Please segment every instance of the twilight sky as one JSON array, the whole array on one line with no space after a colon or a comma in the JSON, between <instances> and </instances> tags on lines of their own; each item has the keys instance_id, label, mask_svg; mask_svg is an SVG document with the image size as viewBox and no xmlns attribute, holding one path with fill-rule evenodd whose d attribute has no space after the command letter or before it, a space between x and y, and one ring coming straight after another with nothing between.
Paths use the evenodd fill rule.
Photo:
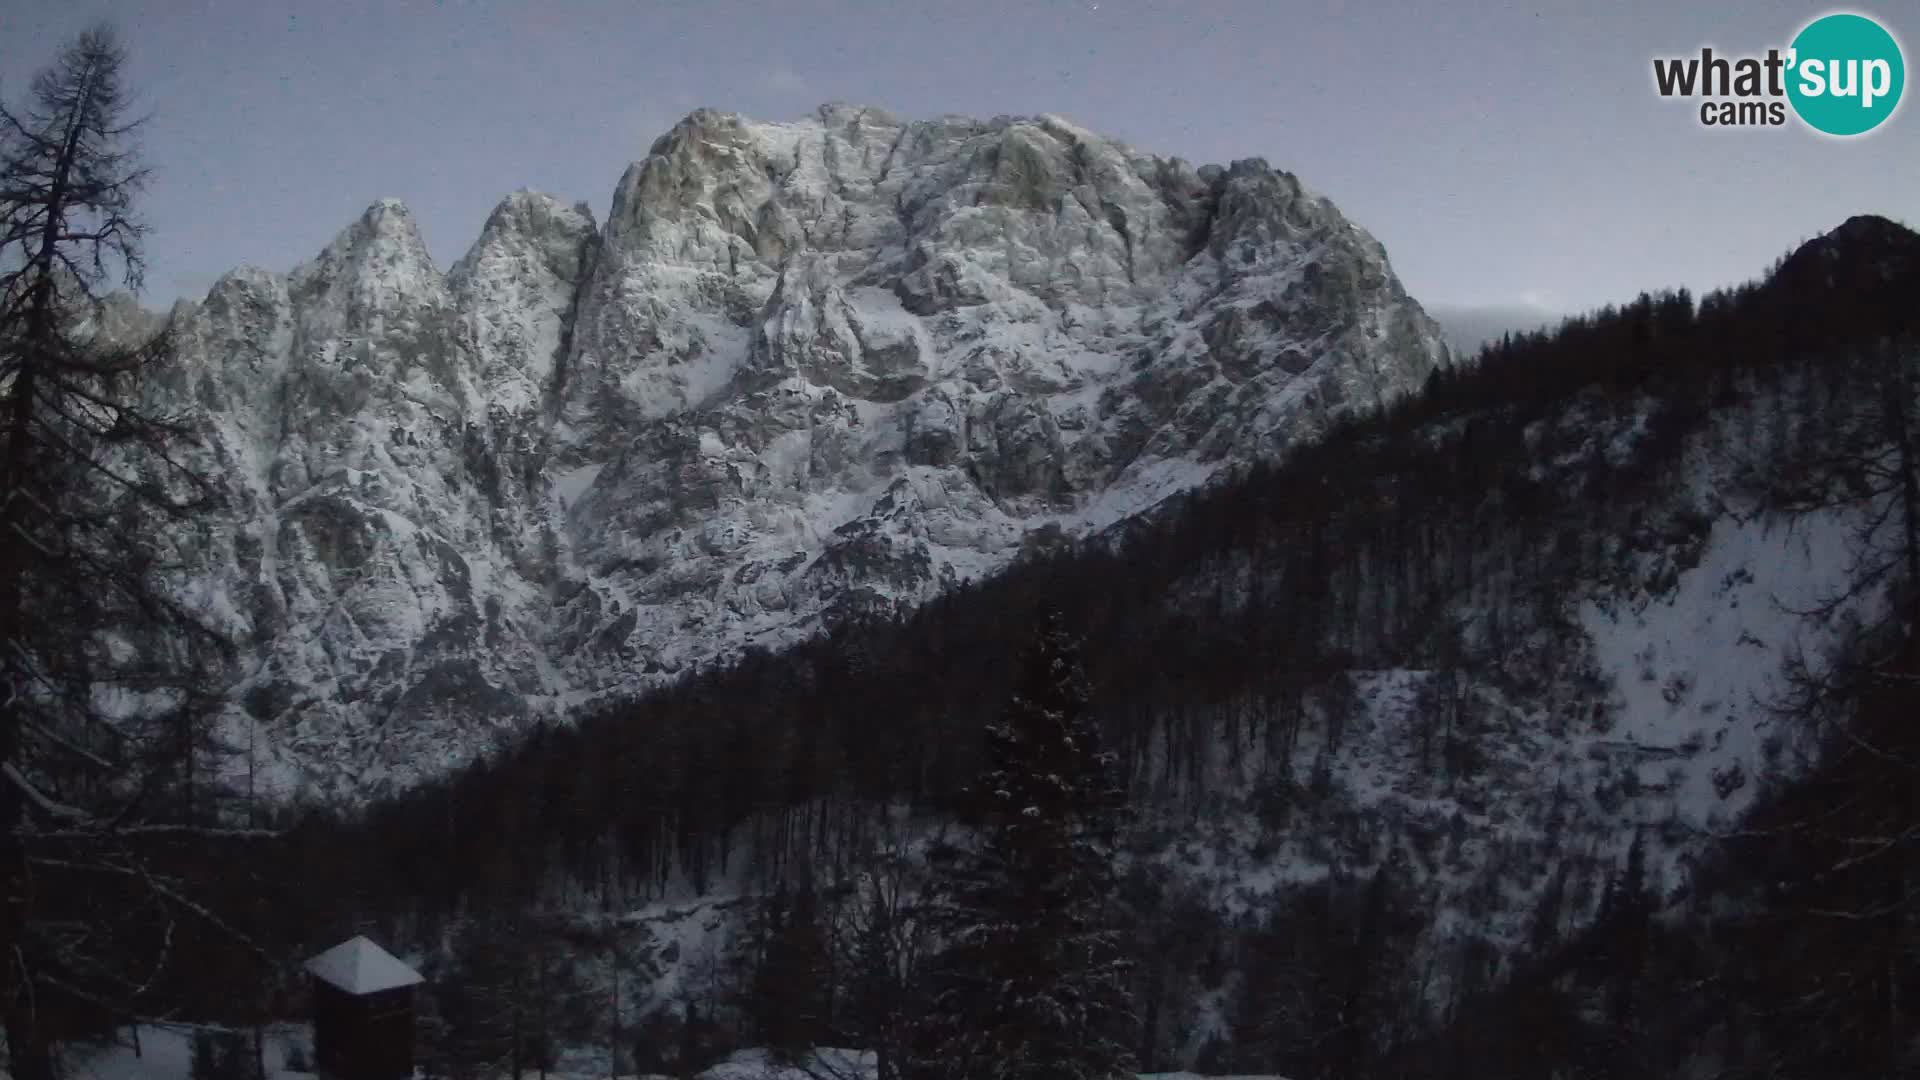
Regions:
<instances>
[{"instance_id":1,"label":"twilight sky","mask_svg":"<svg viewBox=\"0 0 1920 1080\"><path fill-rule=\"evenodd\" d=\"M1764 53L1829 6L1802 0L1528 0L1522 4L1476 0L1034 0L508 3L239 0L0 0L0 94L11 103L72 34L104 16L115 20L132 51L128 82L155 116L143 140L156 175L142 205L151 226L148 306L200 295L222 271L246 262L282 272L314 254L376 197L405 199L443 270L465 251L499 197L522 186L589 203L603 220L620 172L684 114L703 104L770 120L797 119L825 100L879 105L905 117L1055 113L1154 153L1205 163L1259 155L1294 173L1383 241L1408 290L1423 303L1585 308L1670 284L1705 289L1753 277L1790 246L1863 211L1920 225L1920 112L1910 100L1875 134L1842 142L1798 127L1712 130L1699 126L1696 105L1655 96L1650 59L1716 50ZM1882 0L1850 8L1876 17L1902 40L1914 98L1920 8Z\"/></svg>"}]
</instances>

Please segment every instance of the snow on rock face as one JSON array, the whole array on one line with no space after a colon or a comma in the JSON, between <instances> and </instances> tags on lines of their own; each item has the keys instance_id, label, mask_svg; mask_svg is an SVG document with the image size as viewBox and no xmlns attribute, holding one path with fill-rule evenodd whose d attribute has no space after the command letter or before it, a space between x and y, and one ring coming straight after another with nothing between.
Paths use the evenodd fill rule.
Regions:
<instances>
[{"instance_id":1,"label":"snow on rock face","mask_svg":"<svg viewBox=\"0 0 1920 1080\"><path fill-rule=\"evenodd\" d=\"M1011 558L1029 527L1052 520L1073 524L1114 490L1165 476L1164 462L1243 460L1276 450L1346 408L1373 404L1416 387L1441 354L1436 329L1399 288L1378 245L1291 177L1255 160L1204 170L1142 154L1053 118L904 122L876 109L829 105L802 123L770 125L705 110L686 118L621 179L593 277L586 284L563 403L565 457L610 460L567 520L574 587L561 613L576 683L592 687L622 684L636 667L674 671L712 655L714 640L758 639L848 604L913 602Z\"/></svg>"},{"instance_id":2,"label":"snow on rock face","mask_svg":"<svg viewBox=\"0 0 1920 1080\"><path fill-rule=\"evenodd\" d=\"M450 284L433 265L404 207L382 201L341 234L316 258L285 277L249 268L228 274L182 320L183 381L209 435L209 470L226 484L233 530L204 551L204 573L221 583L237 636L254 647L234 695L249 719L266 729L264 773L319 792L355 792L468 757L489 727L513 727L551 705L535 611L550 567L538 384L550 380L553 360L539 342L560 342L566 284L545 260L512 258L518 248L540 249L538 223L583 247L593 228L571 211L526 208L524 230L505 206Z\"/></svg>"},{"instance_id":3,"label":"snow on rock face","mask_svg":"<svg viewBox=\"0 0 1920 1080\"><path fill-rule=\"evenodd\" d=\"M468 254L443 277L399 202L379 201L312 261L285 275L237 269L184 315L186 364L172 388L202 416L238 519L203 555L255 656L237 692L292 784L352 796L458 762L528 719L722 659L746 645L781 645L848 611L912 604L1007 563L1036 527L1075 534L1137 512L1233 463L1276 452L1340 413L1414 390L1443 354L1438 329L1402 291L1379 245L1291 176L1256 160L1200 169L1143 154L1052 117L903 121L876 109L832 105L795 124L763 124L703 109L682 121L621 179L604 229L585 210L525 191L505 198Z\"/></svg>"},{"instance_id":4,"label":"snow on rock face","mask_svg":"<svg viewBox=\"0 0 1920 1080\"><path fill-rule=\"evenodd\" d=\"M489 405L514 410L531 406L554 388L575 294L597 240L597 226L584 203L568 209L545 195L522 191L506 197L490 216L477 243L448 274L448 286L459 314L456 332L463 347L482 367L474 373L487 393Z\"/></svg>"}]
</instances>

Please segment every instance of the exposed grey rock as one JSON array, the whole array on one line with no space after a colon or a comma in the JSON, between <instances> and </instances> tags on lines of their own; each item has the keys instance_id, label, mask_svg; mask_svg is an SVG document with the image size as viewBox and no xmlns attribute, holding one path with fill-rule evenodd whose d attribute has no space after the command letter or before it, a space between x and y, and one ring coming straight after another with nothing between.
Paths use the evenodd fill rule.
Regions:
<instances>
[{"instance_id":1,"label":"exposed grey rock","mask_svg":"<svg viewBox=\"0 0 1920 1080\"><path fill-rule=\"evenodd\" d=\"M878 110L833 104L797 124L763 124L703 109L682 121L622 176L604 228L582 207L523 191L502 200L471 250L443 277L401 204L378 202L312 261L285 275L238 269L178 312L186 361L160 392L195 413L209 430L208 461L228 484L234 517L199 556L223 615L256 651L235 692L293 785L350 794L442 768L534 717L721 660L745 645L788 642L849 611L910 606L1046 544L1128 517L1232 464L1273 453L1345 411L1413 390L1443 353L1438 330L1400 288L1379 245L1291 176L1255 159L1206 169L1144 154L1053 117L904 121Z\"/></svg>"}]
</instances>

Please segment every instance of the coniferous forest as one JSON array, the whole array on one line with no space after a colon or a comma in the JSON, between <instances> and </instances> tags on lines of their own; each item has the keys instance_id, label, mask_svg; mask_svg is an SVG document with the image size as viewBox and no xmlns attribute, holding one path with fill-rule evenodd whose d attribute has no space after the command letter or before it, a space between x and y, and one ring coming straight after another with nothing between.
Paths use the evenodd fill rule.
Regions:
<instances>
[{"instance_id":1,"label":"coniferous forest","mask_svg":"<svg viewBox=\"0 0 1920 1080\"><path fill-rule=\"evenodd\" d=\"M741 876L770 898L749 971L690 988L674 1013L702 1030L652 1042L655 1064L676 1063L680 1045L884 1045L862 988L856 923L879 918L888 887L918 889L939 878L901 839L963 821L976 777L999 760L991 733L1020 694L1016 647L1046 609L1078 640L1090 715L1135 811L1123 848L1205 820L1229 801L1218 758L1299 744L1302 725L1338 725L1338 711L1303 707L1352 672L1394 667L1453 672L1525 695L1546 689L1524 636L1555 619L1561 589L1612 573L1623 552L1702 529L1698 511L1673 503L1688 440L1728 416L1745 434L1739 457L1756 504L1787 517L1842 503L1872 508L1880 525L1856 567L1860 590L1888 589L1887 615L1859 629L1842 664L1758 709L1780 712L1817 747L1809 772L1781 777L1672 893L1648 885L1643 834L1620 860L1582 869L1575 849L1543 851L1538 904L1516 946L1469 936L1452 950L1445 1000L1422 1000L1421 940L1432 909L1417 865L1357 865L1224 916L1139 862L1116 885L1132 1013L1120 1043L1148 1070L1180 1066L1179 998L1224 986L1228 1024L1202 1046L1202 1071L1318 1076L1652 1076L1708 1059L1731 1075L1901 1075L1915 1060L1903 991L1913 986L1911 854L1916 825L1906 718L1915 713L1910 572L1911 390L1920 371L1912 306L1920 240L1889 222L1859 218L1783 260L1763 282L1702 298L1660 293L1498 345L1433 377L1426 392L1093 545L1038 551L1008 574L901 616L848 622L811 645L738 663L532 737L447 780L373 806L362 819L301 818L289 833L296 861L338 882L295 920L302 927L371 919L425 941L490 912L622 910ZM1496 731L1436 698L1418 735L1434 773L1471 788ZM1626 460L1579 455L1544 477L1529 468L1577 424L1645 431ZM1255 789L1262 823L1275 830L1325 828L1311 787ZM932 989L910 981L888 1007L928 1006ZM1575 911L1568 881L1592 876L1590 910Z\"/></svg>"},{"instance_id":2,"label":"coniferous forest","mask_svg":"<svg viewBox=\"0 0 1920 1080\"><path fill-rule=\"evenodd\" d=\"M129 348L80 328L113 276L138 281L137 162L120 154L119 45L102 31L76 43L0 129L0 525L6 910L5 1030L14 1077L53 1080L65 1048L163 1019L227 1035L303 1015L301 960L357 932L420 961L419 1066L432 1077L546 1074L569 1046L603 1048L609 1074L695 1073L745 1047L822 1072L815 1047L869 1050L878 1080L1031 1080L1169 1071L1319 1078L1920 1077L1920 315L1920 236L1888 220L1861 216L1788 254L1755 283L1703 296L1664 291L1497 343L1435 371L1423 390L1082 542L1037 535L1014 567L910 610L875 606L784 652L763 652L505 740L471 766L361 808L263 804L223 781L204 674L232 645L151 584L168 566L167 529L200 513L209 489L171 454L186 426L142 410L138 382L170 355L166 331ZM1784 672L1777 697L1715 704L1766 718L1771 771L1713 779L1751 799L1722 829L1648 816L1643 770L1563 772L1551 796L1529 795L1528 758L1577 733L1608 754L1657 756L1617 739L1569 598L1661 600L1732 513L1791 529L1845 522L1843 585L1793 617L1830 629L1828 655L1759 656ZM195 1048L196 1076L251 1075L243 1047L210 1037ZM1389 801L1352 795L1383 751L1414 764ZM1407 687L1406 723L1389 731L1368 703L1385 685ZM152 705L134 727L93 688L107 683ZM102 649L97 634L124 626L165 647Z\"/></svg>"}]
</instances>

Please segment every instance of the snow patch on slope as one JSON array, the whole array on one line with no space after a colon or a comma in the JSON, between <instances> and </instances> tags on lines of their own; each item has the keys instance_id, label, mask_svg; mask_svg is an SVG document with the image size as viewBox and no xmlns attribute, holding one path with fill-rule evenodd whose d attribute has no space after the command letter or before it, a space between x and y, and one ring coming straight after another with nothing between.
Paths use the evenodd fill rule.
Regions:
<instances>
[{"instance_id":1,"label":"snow patch on slope","mask_svg":"<svg viewBox=\"0 0 1920 1080\"><path fill-rule=\"evenodd\" d=\"M1676 814L1700 829L1725 827L1750 804L1757 785L1751 782L1768 769L1763 744L1769 736L1796 744L1802 734L1777 728L1768 710L1785 692L1780 659L1800 652L1816 665L1835 640L1835 626L1811 626L1802 614L1846 588L1852 518L1824 512L1791 522L1757 517L1717 519L1697 565L1679 574L1672 588L1662 594L1582 602L1579 614L1599 667L1610 675L1618 719L1612 732L1591 744L1591 750L1631 761L1642 786L1666 790Z\"/></svg>"}]
</instances>

